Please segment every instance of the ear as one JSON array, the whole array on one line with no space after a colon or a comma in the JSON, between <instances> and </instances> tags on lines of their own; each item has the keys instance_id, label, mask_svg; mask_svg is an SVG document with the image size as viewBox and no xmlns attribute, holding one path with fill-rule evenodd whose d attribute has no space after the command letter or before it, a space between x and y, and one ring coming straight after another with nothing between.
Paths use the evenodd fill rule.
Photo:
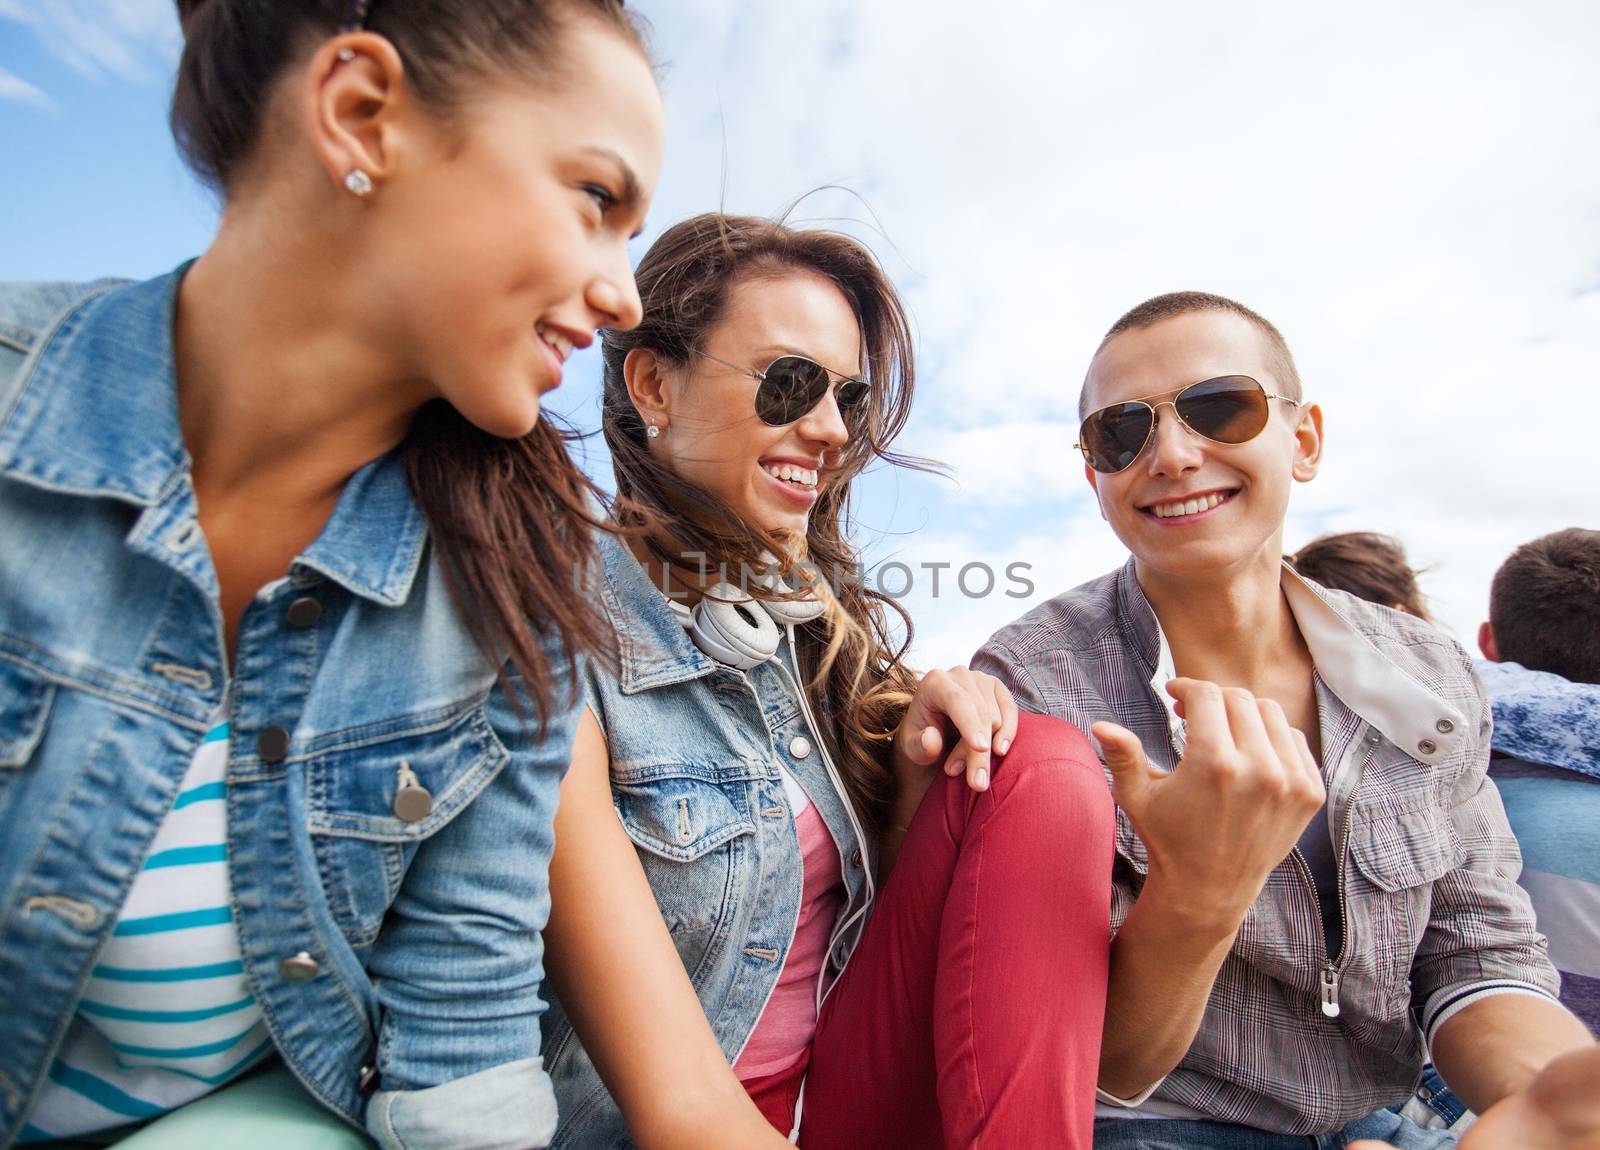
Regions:
<instances>
[{"instance_id":1,"label":"ear","mask_svg":"<svg viewBox=\"0 0 1600 1150\"><path fill-rule=\"evenodd\" d=\"M1307 404L1298 409L1294 434L1296 447L1292 473L1297 482L1310 482L1318 472L1323 451L1323 434L1322 413L1319 405Z\"/></svg>"},{"instance_id":2,"label":"ear","mask_svg":"<svg viewBox=\"0 0 1600 1150\"><path fill-rule=\"evenodd\" d=\"M623 364L623 375L629 397L642 419L647 423L654 417L657 426L665 430L670 420L672 401L671 365L654 349L639 347L628 351Z\"/></svg>"},{"instance_id":3,"label":"ear","mask_svg":"<svg viewBox=\"0 0 1600 1150\"><path fill-rule=\"evenodd\" d=\"M1478 644L1480 651L1486 659L1492 662L1497 662L1501 661L1491 622L1485 621L1480 626L1478 633Z\"/></svg>"},{"instance_id":4,"label":"ear","mask_svg":"<svg viewBox=\"0 0 1600 1150\"><path fill-rule=\"evenodd\" d=\"M310 121L311 135L319 160L343 196L347 173L359 168L376 185L395 173L402 139L406 134L404 122L414 107L408 99L402 62L393 45L385 38L365 31L338 36L325 42L313 56L305 74L305 105Z\"/></svg>"},{"instance_id":5,"label":"ear","mask_svg":"<svg viewBox=\"0 0 1600 1150\"><path fill-rule=\"evenodd\" d=\"M1098 474L1092 467L1085 463L1083 467L1084 476L1095 495L1098 508L1102 519L1106 519L1104 509L1100 502L1098 486Z\"/></svg>"}]
</instances>

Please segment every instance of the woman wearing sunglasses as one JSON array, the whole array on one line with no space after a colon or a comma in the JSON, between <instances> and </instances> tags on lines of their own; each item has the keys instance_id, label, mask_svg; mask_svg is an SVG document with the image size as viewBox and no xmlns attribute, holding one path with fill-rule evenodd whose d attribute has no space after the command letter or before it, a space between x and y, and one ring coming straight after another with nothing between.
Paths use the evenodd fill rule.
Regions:
<instances>
[{"instance_id":1,"label":"woman wearing sunglasses","mask_svg":"<svg viewBox=\"0 0 1600 1150\"><path fill-rule=\"evenodd\" d=\"M617 473L620 517L646 516L659 526L604 549L603 605L615 625L622 659L613 673L594 668L558 818L547 962L555 989L545 1055L563 1111L558 1146L783 1146L801 1105L800 1145L822 1148L1087 1145L1106 963L1110 809L1104 781L1085 738L1065 723L1017 713L994 679L958 668L916 679L888 638L887 599L850 578L849 485L871 460L885 459L909 412L914 372L907 316L871 255L851 239L755 219L707 214L668 229L636 269L645 313L639 329L606 333L605 432Z\"/></svg>"},{"instance_id":2,"label":"woman wearing sunglasses","mask_svg":"<svg viewBox=\"0 0 1600 1150\"><path fill-rule=\"evenodd\" d=\"M0 286L0 1089L0 1146L93 1137L168 1113L181 1124L225 1097L203 1098L279 1055L349 1141L363 1128L389 1148L542 1146L555 1126L554 1099L539 1059L541 942L553 813L577 718L576 661L606 633L572 588L592 565L588 486L539 408L573 346L640 316L626 252L660 168L663 114L649 64L630 19L615 0L380 0L217 0L179 0L185 40L171 116L182 151L223 198L219 234L199 258L147 283ZM211 1145L247 1146L259 1114L251 1102L214 1121ZM329 1138L271 1127L278 1145L327 1145ZM158 1123L133 1136L159 1146Z\"/></svg>"}]
</instances>

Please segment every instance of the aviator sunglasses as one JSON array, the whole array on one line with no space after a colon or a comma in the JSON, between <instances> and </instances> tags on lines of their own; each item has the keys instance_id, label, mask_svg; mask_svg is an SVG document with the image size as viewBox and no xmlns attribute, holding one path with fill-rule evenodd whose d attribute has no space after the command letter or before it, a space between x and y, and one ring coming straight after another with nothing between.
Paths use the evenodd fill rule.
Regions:
<instances>
[{"instance_id":1,"label":"aviator sunglasses","mask_svg":"<svg viewBox=\"0 0 1600 1150\"><path fill-rule=\"evenodd\" d=\"M1114 474L1126 469L1138 458L1154 434L1159 406L1170 405L1185 427L1204 438L1220 444L1239 445L1254 439L1267 426L1271 400L1278 399L1297 408L1302 401L1266 392L1260 383L1249 376L1233 375L1212 378L1188 385L1158 404L1137 400L1110 405L1090 413L1082 422L1077 446L1092 469L1103 474Z\"/></svg>"},{"instance_id":2,"label":"aviator sunglasses","mask_svg":"<svg viewBox=\"0 0 1600 1150\"><path fill-rule=\"evenodd\" d=\"M834 374L814 360L795 354L786 354L775 359L763 370L757 371L700 351L694 353L759 381L755 401L757 415L769 426L780 427L796 422L816 407L828 390ZM869 392L869 384L859 379L842 375L837 385L835 400L842 417L853 427L859 423L865 411L864 402Z\"/></svg>"}]
</instances>

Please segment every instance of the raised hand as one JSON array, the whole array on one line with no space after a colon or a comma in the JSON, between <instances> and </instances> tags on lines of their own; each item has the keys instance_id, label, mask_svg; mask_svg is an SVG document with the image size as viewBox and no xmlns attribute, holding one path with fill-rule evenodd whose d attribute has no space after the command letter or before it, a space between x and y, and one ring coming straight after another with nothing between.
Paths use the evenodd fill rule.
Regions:
<instances>
[{"instance_id":1,"label":"raised hand","mask_svg":"<svg viewBox=\"0 0 1600 1150\"><path fill-rule=\"evenodd\" d=\"M1166 684L1187 724L1187 747L1175 770L1167 774L1152 768L1136 736L1110 721L1094 724L1091 733L1100 741L1116 800L1147 847L1151 879L1180 892L1191 912L1238 923L1260 892L1269 874L1287 855L1326 797L1321 774L1304 735L1290 725L1280 705L1244 690L1179 677Z\"/></svg>"}]
</instances>

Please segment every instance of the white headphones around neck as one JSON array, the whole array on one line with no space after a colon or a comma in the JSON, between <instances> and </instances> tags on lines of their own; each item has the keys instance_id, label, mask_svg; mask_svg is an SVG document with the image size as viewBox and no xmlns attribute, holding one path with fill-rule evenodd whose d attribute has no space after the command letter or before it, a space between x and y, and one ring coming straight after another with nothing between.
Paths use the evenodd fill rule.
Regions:
<instances>
[{"instance_id":1,"label":"white headphones around neck","mask_svg":"<svg viewBox=\"0 0 1600 1150\"><path fill-rule=\"evenodd\" d=\"M723 581L706 590L692 611L674 602L682 620L687 613L686 628L695 645L704 653L721 663L742 670L749 670L773 658L781 645L783 634L781 627L802 624L821 616L825 606L814 594L794 599L757 599L733 584ZM761 585L776 587L780 578L775 573L759 581ZM793 584L783 583L792 591Z\"/></svg>"},{"instance_id":2,"label":"white headphones around neck","mask_svg":"<svg viewBox=\"0 0 1600 1150\"><path fill-rule=\"evenodd\" d=\"M786 631L793 642L793 626L818 618L826 609L813 588L809 594L789 599L756 599L734 584L722 581L707 589L692 610L683 603L669 598L669 605L699 650L721 663L746 672L776 657ZM829 950L874 903L876 886L869 842L830 755L802 686L781 659L775 664L792 685L808 726L816 735L816 743L824 765L866 859L864 877L866 894L862 906L830 932ZM791 592L801 590L794 583L773 573L756 581L762 587ZM825 964L817 974L816 1003L820 1012L827 968Z\"/></svg>"}]
</instances>

